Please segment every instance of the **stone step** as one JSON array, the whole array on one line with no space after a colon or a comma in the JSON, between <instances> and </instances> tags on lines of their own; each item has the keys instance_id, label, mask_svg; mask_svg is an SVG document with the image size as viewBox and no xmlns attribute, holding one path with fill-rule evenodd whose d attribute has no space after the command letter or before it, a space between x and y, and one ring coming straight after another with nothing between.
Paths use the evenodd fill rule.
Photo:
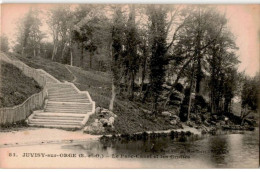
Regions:
<instances>
[{"instance_id":1,"label":"stone step","mask_svg":"<svg viewBox=\"0 0 260 172\"><path fill-rule=\"evenodd\" d=\"M65 93L63 92L72 93L79 93L75 90L70 89L66 89L54 90L48 89L48 92L52 94L59 93Z\"/></svg>"},{"instance_id":2,"label":"stone step","mask_svg":"<svg viewBox=\"0 0 260 172\"><path fill-rule=\"evenodd\" d=\"M52 106L48 106L44 109L48 110L52 110L51 109L55 110L59 109L64 110L87 110L92 109L92 106L80 107L61 107L63 106L59 107Z\"/></svg>"},{"instance_id":3,"label":"stone step","mask_svg":"<svg viewBox=\"0 0 260 172\"><path fill-rule=\"evenodd\" d=\"M48 122L48 124L63 125L79 125L82 123L79 121L58 121L44 120L31 119L29 122L30 123L38 124L36 123L40 124L43 123L47 124Z\"/></svg>"},{"instance_id":4,"label":"stone step","mask_svg":"<svg viewBox=\"0 0 260 172\"><path fill-rule=\"evenodd\" d=\"M90 110L93 108L91 107L57 107L51 106L53 107L49 106L45 108L51 110L52 109L57 110L55 109L69 110Z\"/></svg>"},{"instance_id":5,"label":"stone step","mask_svg":"<svg viewBox=\"0 0 260 172\"><path fill-rule=\"evenodd\" d=\"M75 90L75 88L69 85L70 86L55 86L49 85L49 89L55 90L64 89L71 89Z\"/></svg>"},{"instance_id":6,"label":"stone step","mask_svg":"<svg viewBox=\"0 0 260 172\"><path fill-rule=\"evenodd\" d=\"M70 110L56 109L45 109L44 112L48 112L59 113L73 113L84 114L88 114L86 113L91 112L91 110Z\"/></svg>"},{"instance_id":7,"label":"stone step","mask_svg":"<svg viewBox=\"0 0 260 172\"><path fill-rule=\"evenodd\" d=\"M93 109L89 108L83 109L69 109L55 108L47 108L43 111L48 112L54 112L67 113L71 112L72 113L77 113L84 114L89 112Z\"/></svg>"},{"instance_id":8,"label":"stone step","mask_svg":"<svg viewBox=\"0 0 260 172\"><path fill-rule=\"evenodd\" d=\"M71 87L55 87L49 86L48 89L50 91L54 91L67 90L75 90L76 92L75 88Z\"/></svg>"},{"instance_id":9,"label":"stone step","mask_svg":"<svg viewBox=\"0 0 260 172\"><path fill-rule=\"evenodd\" d=\"M70 129L79 129L83 127L84 126L78 125L69 125L55 124L57 125L51 124L46 123L48 124L37 124L33 123L29 124L31 123L27 124L32 127L42 127L51 128L55 128Z\"/></svg>"},{"instance_id":10,"label":"stone step","mask_svg":"<svg viewBox=\"0 0 260 172\"><path fill-rule=\"evenodd\" d=\"M52 104L63 105L76 105L74 104L83 105L89 105L92 103L86 103L72 102L62 102L50 101L49 99L48 104Z\"/></svg>"},{"instance_id":11,"label":"stone step","mask_svg":"<svg viewBox=\"0 0 260 172\"><path fill-rule=\"evenodd\" d=\"M68 86L61 86L63 85L59 86L54 86L50 84L49 87L49 89L55 90L62 89L76 89L74 87L70 85Z\"/></svg>"},{"instance_id":12,"label":"stone step","mask_svg":"<svg viewBox=\"0 0 260 172\"><path fill-rule=\"evenodd\" d=\"M67 124L71 124L75 125L80 124L80 122L84 119L80 120L74 120L60 119L56 120L52 119L32 119L31 118L30 123L44 123L42 122L49 123L58 123Z\"/></svg>"},{"instance_id":13,"label":"stone step","mask_svg":"<svg viewBox=\"0 0 260 172\"><path fill-rule=\"evenodd\" d=\"M72 85L64 83L52 83L51 86L54 87L72 87Z\"/></svg>"},{"instance_id":14,"label":"stone step","mask_svg":"<svg viewBox=\"0 0 260 172\"><path fill-rule=\"evenodd\" d=\"M81 103L89 103L91 102L87 99L83 99L71 98L50 98L47 100L55 102L67 102L67 103L71 102L78 103L76 102Z\"/></svg>"},{"instance_id":15,"label":"stone step","mask_svg":"<svg viewBox=\"0 0 260 172\"><path fill-rule=\"evenodd\" d=\"M62 99L86 99L87 101L88 97L86 96L56 96L48 95L48 98L51 99L56 99L54 98L59 99L59 98Z\"/></svg>"},{"instance_id":16,"label":"stone step","mask_svg":"<svg viewBox=\"0 0 260 172\"><path fill-rule=\"evenodd\" d=\"M53 94L66 93L73 93L80 94L75 90L70 90L72 89L66 90L49 90L48 88L48 93Z\"/></svg>"},{"instance_id":17,"label":"stone step","mask_svg":"<svg viewBox=\"0 0 260 172\"><path fill-rule=\"evenodd\" d=\"M51 95L51 94L47 96L50 98L75 98L84 99L82 98L88 99L87 95L78 95L80 94L70 95L65 94L63 95Z\"/></svg>"},{"instance_id":18,"label":"stone step","mask_svg":"<svg viewBox=\"0 0 260 172\"><path fill-rule=\"evenodd\" d=\"M49 117L45 116L35 116L31 119L35 119L48 120L70 120L81 121L85 118L84 117L80 118L74 117L75 118L71 117L65 117L67 116L59 117L53 117L47 116Z\"/></svg>"},{"instance_id":19,"label":"stone step","mask_svg":"<svg viewBox=\"0 0 260 172\"><path fill-rule=\"evenodd\" d=\"M54 90L48 89L48 93L50 94L54 94L65 93L74 93L78 94L79 93L75 90L70 89L66 89Z\"/></svg>"},{"instance_id":20,"label":"stone step","mask_svg":"<svg viewBox=\"0 0 260 172\"><path fill-rule=\"evenodd\" d=\"M63 105L58 105L52 104L48 104L47 103L46 108L50 107L51 108L92 108L92 105L90 104L76 105L78 104L72 105L65 105L67 104Z\"/></svg>"},{"instance_id":21,"label":"stone step","mask_svg":"<svg viewBox=\"0 0 260 172\"><path fill-rule=\"evenodd\" d=\"M80 99L66 98L50 98L49 101L60 102L72 102L85 103L89 103L91 102L87 99Z\"/></svg>"},{"instance_id":22,"label":"stone step","mask_svg":"<svg viewBox=\"0 0 260 172\"><path fill-rule=\"evenodd\" d=\"M70 85L66 85L62 84L54 85L50 84L49 87L51 89L74 89L74 87Z\"/></svg>"},{"instance_id":23,"label":"stone step","mask_svg":"<svg viewBox=\"0 0 260 172\"><path fill-rule=\"evenodd\" d=\"M81 117L85 117L85 115L84 114L70 113L72 114L57 113L49 113L43 112L39 112L33 115L36 116L44 116L49 117L47 116L56 117L65 117L63 116L70 117L76 117L80 118Z\"/></svg>"},{"instance_id":24,"label":"stone step","mask_svg":"<svg viewBox=\"0 0 260 172\"><path fill-rule=\"evenodd\" d=\"M48 105L47 104L46 109L92 109L92 105L90 106L72 106L68 107L64 106L56 106Z\"/></svg>"},{"instance_id":25,"label":"stone step","mask_svg":"<svg viewBox=\"0 0 260 172\"><path fill-rule=\"evenodd\" d=\"M79 111L88 111L92 109L91 107L83 107L75 108L71 107L73 108L59 107L46 107L45 110L55 110L55 111L60 109L61 110L66 110L70 111L70 110L74 111L78 110Z\"/></svg>"}]
</instances>

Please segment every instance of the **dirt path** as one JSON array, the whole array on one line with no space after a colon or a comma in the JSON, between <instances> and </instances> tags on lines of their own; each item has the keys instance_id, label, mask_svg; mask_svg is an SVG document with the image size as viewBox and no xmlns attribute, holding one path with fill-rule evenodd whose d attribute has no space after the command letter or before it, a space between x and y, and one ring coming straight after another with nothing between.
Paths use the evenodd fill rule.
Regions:
<instances>
[{"instance_id":1,"label":"dirt path","mask_svg":"<svg viewBox=\"0 0 260 172\"><path fill-rule=\"evenodd\" d=\"M69 68L68 65L64 65L65 67L70 73L73 77L73 80L70 82L75 83L79 83L77 81L78 79L77 78Z\"/></svg>"}]
</instances>

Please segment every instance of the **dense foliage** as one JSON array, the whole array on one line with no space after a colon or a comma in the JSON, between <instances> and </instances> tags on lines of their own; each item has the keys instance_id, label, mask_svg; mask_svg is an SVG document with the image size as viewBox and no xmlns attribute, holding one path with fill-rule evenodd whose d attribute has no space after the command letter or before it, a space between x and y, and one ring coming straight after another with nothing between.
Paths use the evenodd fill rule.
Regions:
<instances>
[{"instance_id":1,"label":"dense foliage","mask_svg":"<svg viewBox=\"0 0 260 172\"><path fill-rule=\"evenodd\" d=\"M238 58L236 54L237 48L235 44L234 37L227 26L228 22L224 14L209 6L202 5L191 8L190 6L166 5L71 5L57 5L46 12L48 25L51 32L52 43L42 41L46 33L40 32L41 21L38 16L41 12L36 9L31 9L20 22L18 26L17 43L15 51L26 57L39 56L58 62L80 67L86 69L104 71L112 74L112 96L110 106L112 111L114 101L118 98L146 104L153 114L157 115L166 110L172 110L173 106L181 109L179 115L185 120L189 120L190 113L195 113L200 108L206 108L212 114L231 112L232 100L235 96L240 96L241 88L237 86L241 74L237 73ZM256 109L256 97L252 97L255 93L255 88L250 89L254 83L249 80L243 80L242 107ZM183 94L184 98L178 98L178 94ZM176 88L181 86L185 93ZM176 100L182 102L176 104Z\"/></svg>"}]
</instances>

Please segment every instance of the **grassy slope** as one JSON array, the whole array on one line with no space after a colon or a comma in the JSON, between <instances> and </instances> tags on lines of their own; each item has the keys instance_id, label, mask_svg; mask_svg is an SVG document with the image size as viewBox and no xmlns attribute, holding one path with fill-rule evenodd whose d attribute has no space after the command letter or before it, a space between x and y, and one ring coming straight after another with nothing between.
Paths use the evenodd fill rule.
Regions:
<instances>
[{"instance_id":1,"label":"grassy slope","mask_svg":"<svg viewBox=\"0 0 260 172\"><path fill-rule=\"evenodd\" d=\"M3 107L10 107L21 104L22 103L29 97L34 94L40 92L41 88L40 87L35 80L24 75L21 70L17 68L11 64L1 61L0 60L1 65L0 86L0 108Z\"/></svg>"},{"instance_id":2,"label":"grassy slope","mask_svg":"<svg viewBox=\"0 0 260 172\"><path fill-rule=\"evenodd\" d=\"M59 63L50 61L50 60L38 57L34 58L24 58L19 55L15 54L10 55L8 56L15 59L18 59L22 61L29 66L38 69L42 69L46 71L52 75L56 78L61 81L71 81L73 80L73 76L70 73L64 66L64 65Z\"/></svg>"},{"instance_id":3,"label":"grassy slope","mask_svg":"<svg viewBox=\"0 0 260 172\"><path fill-rule=\"evenodd\" d=\"M74 78L73 75L77 78L74 83L81 91L87 90L90 94L92 98L96 103L96 106L100 106L108 109L111 95L111 79L109 74L107 73L96 71L86 71L81 69L77 67L73 67L67 66L72 73L72 75L69 71L64 65L45 59L41 58L27 59L18 57L21 61L25 62L29 66L37 68L41 68L45 70L57 78L61 80L73 81ZM117 133L131 133L143 131L163 130L173 128L170 124L168 119L158 117L156 120L151 119L142 112L139 107L136 103L126 100L122 100L116 99L114 109L114 113L118 114L118 117L115 122L115 129ZM93 121L94 116L89 118L89 123Z\"/></svg>"}]
</instances>

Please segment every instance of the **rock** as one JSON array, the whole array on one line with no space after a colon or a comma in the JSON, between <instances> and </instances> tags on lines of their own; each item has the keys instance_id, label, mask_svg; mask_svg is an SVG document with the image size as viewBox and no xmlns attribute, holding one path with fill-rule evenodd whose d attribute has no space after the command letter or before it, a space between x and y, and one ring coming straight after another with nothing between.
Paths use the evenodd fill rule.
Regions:
<instances>
[{"instance_id":1,"label":"rock","mask_svg":"<svg viewBox=\"0 0 260 172\"><path fill-rule=\"evenodd\" d=\"M195 125L193 122L189 121L187 121L187 125L190 127L194 127Z\"/></svg>"},{"instance_id":2,"label":"rock","mask_svg":"<svg viewBox=\"0 0 260 172\"><path fill-rule=\"evenodd\" d=\"M86 133L93 134L103 134L105 132L105 128L103 126L99 127L87 126L84 128L84 132Z\"/></svg>"},{"instance_id":3,"label":"rock","mask_svg":"<svg viewBox=\"0 0 260 172\"><path fill-rule=\"evenodd\" d=\"M190 113L190 118L191 120L195 120L197 118L196 114L192 113Z\"/></svg>"},{"instance_id":4,"label":"rock","mask_svg":"<svg viewBox=\"0 0 260 172\"><path fill-rule=\"evenodd\" d=\"M110 111L106 109L102 109L104 110L101 110L101 116L102 114L104 118L105 117L109 115Z\"/></svg>"},{"instance_id":5,"label":"rock","mask_svg":"<svg viewBox=\"0 0 260 172\"><path fill-rule=\"evenodd\" d=\"M98 121L94 120L96 121L92 123L91 126L93 127L97 127L102 126L102 123Z\"/></svg>"},{"instance_id":6,"label":"rock","mask_svg":"<svg viewBox=\"0 0 260 172\"><path fill-rule=\"evenodd\" d=\"M161 86L168 90L172 89L171 88L171 86L165 83Z\"/></svg>"},{"instance_id":7,"label":"rock","mask_svg":"<svg viewBox=\"0 0 260 172\"><path fill-rule=\"evenodd\" d=\"M210 125L206 119L204 122L205 126L210 126Z\"/></svg>"},{"instance_id":8,"label":"rock","mask_svg":"<svg viewBox=\"0 0 260 172\"><path fill-rule=\"evenodd\" d=\"M163 111L162 114L164 116L171 116L172 114L171 113L167 111Z\"/></svg>"},{"instance_id":9,"label":"rock","mask_svg":"<svg viewBox=\"0 0 260 172\"><path fill-rule=\"evenodd\" d=\"M102 108L101 113L105 113L109 114L110 111L107 109L103 109Z\"/></svg>"},{"instance_id":10,"label":"rock","mask_svg":"<svg viewBox=\"0 0 260 172\"><path fill-rule=\"evenodd\" d=\"M114 117L110 117L108 121L109 121L109 124L110 122L113 126L115 119Z\"/></svg>"},{"instance_id":11,"label":"rock","mask_svg":"<svg viewBox=\"0 0 260 172\"><path fill-rule=\"evenodd\" d=\"M109 112L108 111L109 115L115 118L117 117L117 115L110 111Z\"/></svg>"},{"instance_id":12,"label":"rock","mask_svg":"<svg viewBox=\"0 0 260 172\"><path fill-rule=\"evenodd\" d=\"M225 121L220 121L220 125L222 126L226 124Z\"/></svg>"},{"instance_id":13,"label":"rock","mask_svg":"<svg viewBox=\"0 0 260 172\"><path fill-rule=\"evenodd\" d=\"M223 115L219 116L218 115L218 120L225 120L225 116Z\"/></svg>"},{"instance_id":14,"label":"rock","mask_svg":"<svg viewBox=\"0 0 260 172\"><path fill-rule=\"evenodd\" d=\"M172 115L170 119L172 120L176 120L178 123L180 120L180 118L176 115Z\"/></svg>"},{"instance_id":15,"label":"rock","mask_svg":"<svg viewBox=\"0 0 260 172\"><path fill-rule=\"evenodd\" d=\"M206 134L207 132L204 128L201 132L202 134Z\"/></svg>"},{"instance_id":16,"label":"rock","mask_svg":"<svg viewBox=\"0 0 260 172\"><path fill-rule=\"evenodd\" d=\"M170 123L172 125L176 125L177 124L177 120L171 120Z\"/></svg>"},{"instance_id":17,"label":"rock","mask_svg":"<svg viewBox=\"0 0 260 172\"><path fill-rule=\"evenodd\" d=\"M91 134L103 134L105 132L105 128L103 127L102 123L98 121L97 123L96 121L94 122L89 126L87 126L84 128L84 132Z\"/></svg>"},{"instance_id":18,"label":"rock","mask_svg":"<svg viewBox=\"0 0 260 172\"><path fill-rule=\"evenodd\" d=\"M212 118L213 120L217 120L218 119L217 115L213 115Z\"/></svg>"},{"instance_id":19,"label":"rock","mask_svg":"<svg viewBox=\"0 0 260 172\"><path fill-rule=\"evenodd\" d=\"M107 119L103 118L99 120L103 125L105 125L109 123L109 121Z\"/></svg>"},{"instance_id":20,"label":"rock","mask_svg":"<svg viewBox=\"0 0 260 172\"><path fill-rule=\"evenodd\" d=\"M101 112L101 108L99 107L98 106L95 110L96 114L100 114Z\"/></svg>"},{"instance_id":21,"label":"rock","mask_svg":"<svg viewBox=\"0 0 260 172\"><path fill-rule=\"evenodd\" d=\"M213 125L216 125L216 122L212 121L209 122Z\"/></svg>"},{"instance_id":22,"label":"rock","mask_svg":"<svg viewBox=\"0 0 260 172\"><path fill-rule=\"evenodd\" d=\"M173 107L175 108L171 110L170 113L173 115L178 115L180 110L181 109L177 106L175 107Z\"/></svg>"}]
</instances>

